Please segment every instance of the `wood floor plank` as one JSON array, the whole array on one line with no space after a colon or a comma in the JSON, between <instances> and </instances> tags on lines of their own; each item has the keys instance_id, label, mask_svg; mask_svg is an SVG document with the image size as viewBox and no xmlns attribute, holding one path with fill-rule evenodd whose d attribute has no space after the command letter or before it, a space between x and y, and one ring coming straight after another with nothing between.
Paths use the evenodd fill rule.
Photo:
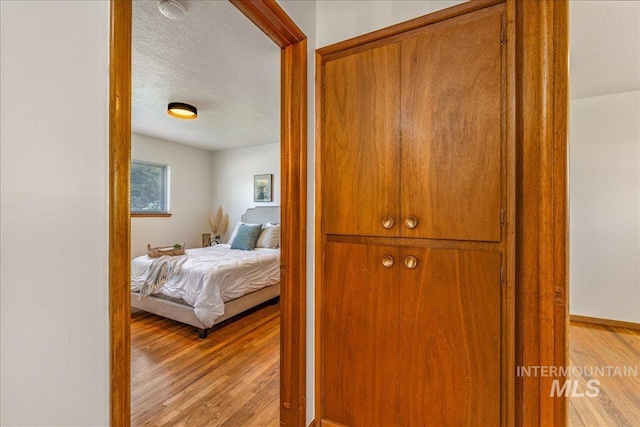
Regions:
<instances>
[{"instance_id":1,"label":"wood floor plank","mask_svg":"<svg viewBox=\"0 0 640 427\"><path fill-rule=\"evenodd\" d=\"M209 333L204 341L199 338L194 328L144 312L134 313L131 320L132 359L132 426L139 426L265 426L279 426L279 329L280 325L279 306L272 304Z\"/></svg>"},{"instance_id":2,"label":"wood floor plank","mask_svg":"<svg viewBox=\"0 0 640 427\"><path fill-rule=\"evenodd\" d=\"M279 425L279 306L268 306L210 333L208 339L200 340L194 328L146 313L137 313L132 316L131 330L132 342L132 426L170 426L269 427ZM593 375L600 382L601 392L597 398L582 397L569 399L569 425L573 427L626 426L640 426L640 377L634 376L621 377ZM640 331L572 322L570 330L570 365L580 367L623 366L640 367ZM580 378L580 391L586 391L586 381L590 378Z\"/></svg>"},{"instance_id":3,"label":"wood floor plank","mask_svg":"<svg viewBox=\"0 0 640 427\"><path fill-rule=\"evenodd\" d=\"M590 427L603 426L640 426L640 376L634 375L633 368L640 369L640 331L630 329L575 322L571 322L570 333L570 366L588 369L593 368L619 367L621 369L630 368L628 376L600 375L597 371L582 377L571 375L571 379L579 381L582 391L586 391L586 381L593 379L600 381L600 394L596 397L569 397L569 425L573 427L586 426Z\"/></svg>"}]
</instances>

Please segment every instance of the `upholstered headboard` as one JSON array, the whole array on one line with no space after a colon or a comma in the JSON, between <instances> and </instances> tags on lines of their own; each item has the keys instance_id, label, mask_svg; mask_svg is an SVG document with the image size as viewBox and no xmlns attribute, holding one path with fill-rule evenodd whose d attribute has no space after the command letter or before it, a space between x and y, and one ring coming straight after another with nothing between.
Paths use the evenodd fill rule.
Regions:
<instances>
[{"instance_id":1,"label":"upholstered headboard","mask_svg":"<svg viewBox=\"0 0 640 427\"><path fill-rule=\"evenodd\" d=\"M258 206L254 208L248 208L245 214L241 215L241 221L246 223L263 224L269 222L276 223L280 223L280 206Z\"/></svg>"}]
</instances>

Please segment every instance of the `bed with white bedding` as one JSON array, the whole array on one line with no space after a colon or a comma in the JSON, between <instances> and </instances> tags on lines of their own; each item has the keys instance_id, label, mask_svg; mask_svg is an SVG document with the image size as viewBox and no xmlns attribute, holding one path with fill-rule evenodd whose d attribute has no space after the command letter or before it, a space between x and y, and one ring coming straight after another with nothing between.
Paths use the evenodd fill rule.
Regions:
<instances>
[{"instance_id":1,"label":"bed with white bedding","mask_svg":"<svg viewBox=\"0 0 640 427\"><path fill-rule=\"evenodd\" d=\"M231 244L219 244L210 247L190 249L182 256L151 258L145 255L134 259L131 265L131 303L132 307L195 326L200 330L201 337L206 337L207 329L218 323L257 305L279 296L280 290L280 249L262 248L247 250L231 249ZM260 207L248 210L242 218L243 222L258 224L275 223L279 222L279 207ZM160 270L167 276L161 286L154 286Z\"/></svg>"}]
</instances>

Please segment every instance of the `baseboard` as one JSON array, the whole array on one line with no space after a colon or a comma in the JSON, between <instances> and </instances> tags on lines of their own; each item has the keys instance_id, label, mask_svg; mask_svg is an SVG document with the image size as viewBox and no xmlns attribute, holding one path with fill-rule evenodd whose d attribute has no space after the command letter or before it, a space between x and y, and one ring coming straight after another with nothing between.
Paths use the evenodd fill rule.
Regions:
<instances>
[{"instance_id":1,"label":"baseboard","mask_svg":"<svg viewBox=\"0 0 640 427\"><path fill-rule=\"evenodd\" d=\"M570 321L575 322L589 323L594 324L606 326L625 328L635 330L640 330L640 324L638 323L623 321L609 319L605 319L571 314L570 317Z\"/></svg>"}]
</instances>

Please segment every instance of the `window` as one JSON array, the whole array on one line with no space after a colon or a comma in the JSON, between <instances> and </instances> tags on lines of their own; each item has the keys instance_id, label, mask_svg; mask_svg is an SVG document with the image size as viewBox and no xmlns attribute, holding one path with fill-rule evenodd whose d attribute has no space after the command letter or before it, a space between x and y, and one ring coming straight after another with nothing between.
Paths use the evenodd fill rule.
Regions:
<instances>
[{"instance_id":1,"label":"window","mask_svg":"<svg viewBox=\"0 0 640 427\"><path fill-rule=\"evenodd\" d=\"M160 164L132 160L131 167L131 212L133 216L170 216L169 209L169 166Z\"/></svg>"}]
</instances>

